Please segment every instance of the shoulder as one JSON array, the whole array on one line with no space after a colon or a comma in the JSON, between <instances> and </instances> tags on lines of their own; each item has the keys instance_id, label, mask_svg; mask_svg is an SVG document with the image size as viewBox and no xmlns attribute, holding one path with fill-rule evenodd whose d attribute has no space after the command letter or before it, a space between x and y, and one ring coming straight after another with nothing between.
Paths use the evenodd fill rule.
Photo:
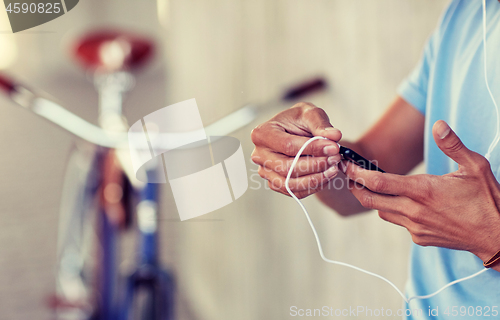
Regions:
<instances>
[{"instance_id":1,"label":"shoulder","mask_svg":"<svg viewBox=\"0 0 500 320\"><path fill-rule=\"evenodd\" d=\"M482 19L482 1L480 0L475 1L467 0L451 0L441 15L431 41L435 47L439 47L442 42L447 40L453 42L453 43L459 40L470 40L470 37L474 35L469 30L476 30L480 27Z\"/></svg>"},{"instance_id":2,"label":"shoulder","mask_svg":"<svg viewBox=\"0 0 500 320\"><path fill-rule=\"evenodd\" d=\"M437 27L437 31L443 31L447 29L454 21L462 19L467 16L467 12L471 9L470 6L476 6L477 4L481 4L481 1L459 0L451 0L446 8L441 15Z\"/></svg>"}]
</instances>

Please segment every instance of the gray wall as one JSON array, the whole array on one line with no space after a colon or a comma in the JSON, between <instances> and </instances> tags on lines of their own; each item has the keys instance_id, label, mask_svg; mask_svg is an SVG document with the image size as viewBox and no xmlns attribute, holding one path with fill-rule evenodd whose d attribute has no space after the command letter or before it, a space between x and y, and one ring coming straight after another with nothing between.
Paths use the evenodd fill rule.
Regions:
<instances>
[{"instance_id":1,"label":"gray wall","mask_svg":"<svg viewBox=\"0 0 500 320\"><path fill-rule=\"evenodd\" d=\"M69 14L50 23L15 36L21 53L10 72L55 95L71 110L95 123L97 97L82 73L67 56L67 46L85 28L119 24L144 32L156 38L162 45L153 65L140 75L137 88L129 97L125 112L131 124L141 116L168 104L195 97L206 125L248 102L272 100L288 84L315 75L324 75L332 85L327 94L311 96L309 100L327 111L334 125L343 131L345 139L355 139L374 122L394 96L396 87L417 61L422 47L447 2L443 0L238 0L169 0L167 28L161 27L156 19L156 3L152 1L108 1L84 0ZM399 308L403 302L394 290L381 281L345 268L324 263L319 257L312 234L302 213L293 200L266 190L253 165L248 161L251 189L236 202L197 221L176 223L177 212L169 195L162 200L163 262L175 270L180 293L178 314L182 320L201 319L289 319L289 308L293 305L304 308L319 308L325 305L341 308L360 305L372 308ZM0 174L0 319L48 319L51 315L42 304L54 287L53 276L58 212L65 161L75 139L0 97ZM407 258L410 238L404 229L384 223L373 213L347 219L340 218L312 197L305 202L317 227L328 257L355 264L386 276L403 288L407 273ZM234 134L242 142L247 159L253 149L248 132L287 104L270 110L252 125ZM126 247L130 247L134 239L126 239Z\"/></svg>"}]
</instances>

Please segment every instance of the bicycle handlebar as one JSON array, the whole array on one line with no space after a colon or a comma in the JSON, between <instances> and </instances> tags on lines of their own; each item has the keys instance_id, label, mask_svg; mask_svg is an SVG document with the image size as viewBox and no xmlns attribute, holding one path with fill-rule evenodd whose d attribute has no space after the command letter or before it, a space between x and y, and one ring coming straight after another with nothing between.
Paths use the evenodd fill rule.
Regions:
<instances>
[{"instance_id":1,"label":"bicycle handlebar","mask_svg":"<svg viewBox=\"0 0 500 320\"><path fill-rule=\"evenodd\" d=\"M13 101L34 113L46 119L78 137L97 145L110 148L123 148L128 147L128 140L137 138L142 139L143 135L139 133L130 133L105 130L85 120L64 108L54 101L46 97L47 95L39 91L34 91L23 85L17 83L9 77L4 75L0 74L0 89ZM247 105L215 122L205 127L206 134L210 136L225 136L247 125L257 118L259 112L268 104L254 104L252 105ZM320 78L306 83L302 83L286 91L286 92L278 101L290 101L292 98L297 99L305 95L319 90L323 90L326 86L326 81ZM183 133L159 133L160 136L159 141L171 141L174 137L176 142L182 139ZM170 149L168 145L160 147L166 149ZM166 138L160 138L163 134Z\"/></svg>"},{"instance_id":2,"label":"bicycle handlebar","mask_svg":"<svg viewBox=\"0 0 500 320\"><path fill-rule=\"evenodd\" d=\"M0 75L0 89L9 93L15 90L15 84L8 78L2 75Z\"/></svg>"}]
</instances>

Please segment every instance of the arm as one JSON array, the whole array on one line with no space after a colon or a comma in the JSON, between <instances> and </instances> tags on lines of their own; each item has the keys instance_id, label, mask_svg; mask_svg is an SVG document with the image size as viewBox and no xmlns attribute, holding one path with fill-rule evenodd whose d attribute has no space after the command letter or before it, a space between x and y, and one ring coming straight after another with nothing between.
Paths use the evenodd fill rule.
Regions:
<instances>
[{"instance_id":1,"label":"arm","mask_svg":"<svg viewBox=\"0 0 500 320\"><path fill-rule=\"evenodd\" d=\"M357 141L353 143L343 141L339 142L345 146L352 149L370 160L376 161L377 165L388 172L400 174L406 174L423 160L424 123L425 119L421 113L400 97L396 97L382 117ZM330 186L317 193L318 198L325 204L341 214L346 215L367 211L356 199L347 188L336 189L335 186L347 185L347 180L342 172L334 179L343 179L343 182L333 180L329 182Z\"/></svg>"}]
</instances>

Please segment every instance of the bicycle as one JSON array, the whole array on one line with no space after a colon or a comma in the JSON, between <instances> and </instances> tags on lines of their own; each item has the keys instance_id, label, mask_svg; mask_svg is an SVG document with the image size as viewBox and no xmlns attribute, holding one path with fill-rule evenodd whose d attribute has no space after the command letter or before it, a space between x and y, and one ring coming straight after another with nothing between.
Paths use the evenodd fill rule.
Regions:
<instances>
[{"instance_id":1,"label":"bicycle","mask_svg":"<svg viewBox=\"0 0 500 320\"><path fill-rule=\"evenodd\" d=\"M44 93L30 88L14 81L8 77L0 75L0 89L19 105L63 128L83 140L76 145L69 159L64 182L58 240L58 260L56 274L56 295L50 302L56 319L87 320L126 320L132 317L144 320L170 320L174 319L175 289L174 278L171 273L160 266L158 259L159 248L158 229L158 183L141 183L125 164L128 156L127 141L128 124L122 115L122 103L124 94L133 88L134 71L148 62L154 49L153 42L141 36L117 31L100 31L84 36L75 50L77 59L85 69L93 74L94 84L99 94L99 127L91 124L65 109ZM263 108L272 107L280 102L291 102L313 92L325 89L327 84L323 79L317 78L286 90L282 96L265 104L248 105L234 112L205 128L207 135L224 136L252 122ZM134 270L127 276L120 275L117 270L117 249L121 233L136 229L139 233L139 253ZM154 169L149 169L147 175L157 175ZM135 216L137 221L135 229L133 222Z\"/></svg>"}]
</instances>

